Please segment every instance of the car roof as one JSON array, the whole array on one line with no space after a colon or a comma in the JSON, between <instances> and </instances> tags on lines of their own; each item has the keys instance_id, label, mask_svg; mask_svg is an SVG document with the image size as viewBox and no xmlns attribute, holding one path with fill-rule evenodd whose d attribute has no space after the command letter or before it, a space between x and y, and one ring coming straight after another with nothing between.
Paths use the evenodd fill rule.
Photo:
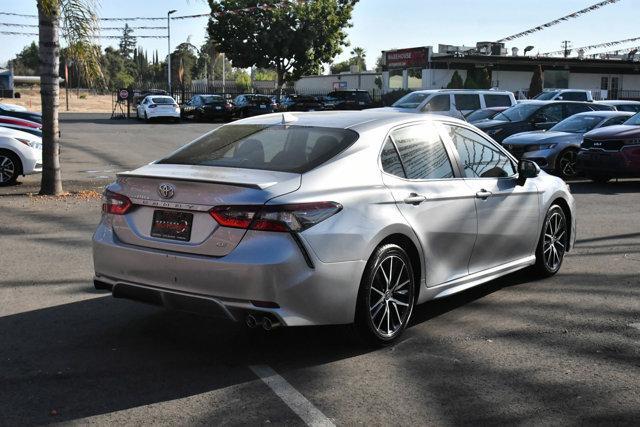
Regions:
<instances>
[{"instance_id":1,"label":"car roof","mask_svg":"<svg viewBox=\"0 0 640 427\"><path fill-rule=\"evenodd\" d=\"M599 101L595 101L596 103L608 105L640 105L640 101L628 100L601 100Z\"/></svg>"},{"instance_id":2,"label":"car roof","mask_svg":"<svg viewBox=\"0 0 640 427\"><path fill-rule=\"evenodd\" d=\"M446 116L400 112L375 109L370 110L352 111L293 112L265 114L238 121L226 126L232 126L236 124L254 124L273 125L282 123L290 125L314 127L327 127L343 129L352 129L360 132L380 127L389 127L417 121L445 121L466 124L466 122Z\"/></svg>"},{"instance_id":3,"label":"car roof","mask_svg":"<svg viewBox=\"0 0 640 427\"><path fill-rule=\"evenodd\" d=\"M478 89L428 89L424 90L417 90L410 93L421 93L425 94L442 93L458 93L481 94L492 94L509 95L513 93L505 90Z\"/></svg>"},{"instance_id":4,"label":"car roof","mask_svg":"<svg viewBox=\"0 0 640 427\"><path fill-rule=\"evenodd\" d=\"M627 112L612 110L593 110L595 111L590 111L578 113L568 117L581 116L596 116L605 118L625 116L631 116L636 113L631 112Z\"/></svg>"}]
</instances>

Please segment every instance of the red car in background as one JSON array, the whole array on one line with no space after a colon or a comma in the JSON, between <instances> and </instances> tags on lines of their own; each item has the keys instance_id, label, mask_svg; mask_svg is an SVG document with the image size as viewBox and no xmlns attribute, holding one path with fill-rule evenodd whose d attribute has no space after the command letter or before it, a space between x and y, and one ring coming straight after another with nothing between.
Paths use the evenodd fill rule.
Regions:
<instances>
[{"instance_id":1,"label":"red car in background","mask_svg":"<svg viewBox=\"0 0 640 427\"><path fill-rule=\"evenodd\" d=\"M42 135L42 124L38 123L28 120L20 118L7 116L0 116L0 127L10 128L20 130L41 137Z\"/></svg>"},{"instance_id":2,"label":"red car in background","mask_svg":"<svg viewBox=\"0 0 640 427\"><path fill-rule=\"evenodd\" d=\"M588 178L594 181L604 183L613 178L640 178L640 112L630 118L621 125L600 128L585 134L577 160L578 168Z\"/></svg>"}]
</instances>

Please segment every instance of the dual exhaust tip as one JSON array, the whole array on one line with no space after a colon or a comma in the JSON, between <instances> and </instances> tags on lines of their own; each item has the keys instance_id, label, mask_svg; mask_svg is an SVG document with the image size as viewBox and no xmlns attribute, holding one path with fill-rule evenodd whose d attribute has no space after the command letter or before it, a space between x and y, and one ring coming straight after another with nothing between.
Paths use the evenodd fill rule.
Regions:
<instances>
[{"instance_id":1,"label":"dual exhaust tip","mask_svg":"<svg viewBox=\"0 0 640 427\"><path fill-rule=\"evenodd\" d=\"M258 319L252 314L247 314L245 321L246 325L250 328L254 328L258 326L258 325L262 325L262 327L265 331L269 331L275 328L280 326L280 322L273 320L268 316L264 316Z\"/></svg>"}]
</instances>

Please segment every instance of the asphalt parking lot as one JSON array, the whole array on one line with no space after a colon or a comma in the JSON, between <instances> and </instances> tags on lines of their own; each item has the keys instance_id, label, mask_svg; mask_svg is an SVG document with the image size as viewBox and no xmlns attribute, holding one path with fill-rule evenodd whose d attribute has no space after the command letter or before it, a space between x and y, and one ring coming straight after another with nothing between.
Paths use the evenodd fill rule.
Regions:
<instances>
[{"instance_id":1,"label":"asphalt parking lot","mask_svg":"<svg viewBox=\"0 0 640 427\"><path fill-rule=\"evenodd\" d=\"M250 331L239 325L115 299L92 288L91 235L100 215L100 199L92 192L57 198L36 197L40 177L28 177L18 186L0 190L0 425L28 425L54 422L144 424L303 424L446 425L479 424L559 425L598 424L638 425L640 410L640 179L599 185L580 180L571 184L578 208L578 242L556 277L534 281L523 271L446 299L419 306L402 342L390 348L373 350L354 344L345 328L335 327ZM72 115L62 118L62 157L66 190L98 190L119 171L132 168L162 156L215 126L207 123L155 124L108 120L105 115Z\"/></svg>"}]
</instances>

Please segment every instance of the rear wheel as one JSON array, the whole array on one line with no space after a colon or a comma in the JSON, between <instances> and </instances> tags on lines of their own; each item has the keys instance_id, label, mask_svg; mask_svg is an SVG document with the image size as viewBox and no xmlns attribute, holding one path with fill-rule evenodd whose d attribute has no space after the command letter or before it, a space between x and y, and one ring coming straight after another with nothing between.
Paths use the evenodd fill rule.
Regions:
<instances>
[{"instance_id":1,"label":"rear wheel","mask_svg":"<svg viewBox=\"0 0 640 427\"><path fill-rule=\"evenodd\" d=\"M575 177L578 175L577 170L577 150L573 149L567 149L561 153L556 162L556 172L564 179L570 179Z\"/></svg>"},{"instance_id":2,"label":"rear wheel","mask_svg":"<svg viewBox=\"0 0 640 427\"><path fill-rule=\"evenodd\" d=\"M4 151L0 151L0 186L5 186L15 184L20 173L21 165L19 158L14 154L10 152Z\"/></svg>"},{"instance_id":3,"label":"rear wheel","mask_svg":"<svg viewBox=\"0 0 640 427\"><path fill-rule=\"evenodd\" d=\"M536 253L536 262L534 266L536 273L543 277L548 277L557 273L561 267L566 250L568 246L569 238L569 231L565 213L561 207L557 205L553 205L548 211L544 221L542 230Z\"/></svg>"},{"instance_id":4,"label":"rear wheel","mask_svg":"<svg viewBox=\"0 0 640 427\"><path fill-rule=\"evenodd\" d=\"M380 346L390 345L398 339L406 328L411 315L414 303L415 285L415 278L409 258L404 249L394 244L387 244L378 248L371 257L365 270L360 287L356 310L355 328L361 338L369 344Z\"/></svg>"}]
</instances>

